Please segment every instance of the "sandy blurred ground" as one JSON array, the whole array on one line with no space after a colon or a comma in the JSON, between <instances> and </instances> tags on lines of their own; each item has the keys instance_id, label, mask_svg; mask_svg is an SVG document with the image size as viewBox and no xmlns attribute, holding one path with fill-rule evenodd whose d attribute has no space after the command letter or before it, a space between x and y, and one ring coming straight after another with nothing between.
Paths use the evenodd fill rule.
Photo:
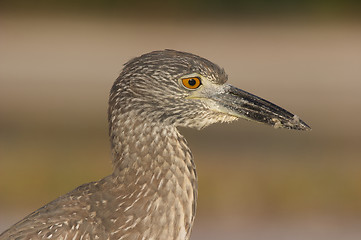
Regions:
<instances>
[{"instance_id":1,"label":"sandy blurred ground","mask_svg":"<svg viewBox=\"0 0 361 240\"><path fill-rule=\"evenodd\" d=\"M199 175L199 198L198 211L192 239L361 239L361 99L361 24L357 22L333 22L291 21L283 22L221 21L178 22L174 21L135 21L128 18L100 18L61 16L35 16L1 14L0 20L0 232L31 211L85 182L96 180L110 173L110 156L107 135L106 110L109 89L124 63L131 58L152 50L169 48L191 52L212 60L226 69L230 83L267 99L295 113L312 126L313 130L307 133L273 129L263 125L242 121L230 124L213 126L201 131L182 129L188 140L195 157Z\"/></svg>"}]
</instances>

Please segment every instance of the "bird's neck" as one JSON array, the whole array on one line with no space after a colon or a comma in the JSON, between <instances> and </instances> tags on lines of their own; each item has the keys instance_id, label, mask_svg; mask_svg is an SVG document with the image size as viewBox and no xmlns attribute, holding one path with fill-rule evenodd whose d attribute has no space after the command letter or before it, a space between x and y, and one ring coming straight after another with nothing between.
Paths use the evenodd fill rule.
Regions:
<instances>
[{"instance_id":1,"label":"bird's neck","mask_svg":"<svg viewBox=\"0 0 361 240\"><path fill-rule=\"evenodd\" d=\"M185 139L173 125L164 125L159 122L146 119L130 114L125 113L116 117L115 121L110 124L110 135L113 157L113 163L115 174L121 171L125 168L138 170L155 167L159 164L166 162L172 165L175 164L180 163L193 166L193 162L191 152L187 144Z\"/></svg>"},{"instance_id":2,"label":"bird's neck","mask_svg":"<svg viewBox=\"0 0 361 240\"><path fill-rule=\"evenodd\" d=\"M136 193L140 196L144 196L145 202L150 206L139 206L139 209L144 208L144 215L151 215L155 212L151 225L156 229L164 229L159 234L159 239L188 239L193 222L195 211L197 192L197 184L195 168L191 153L184 138L177 130L174 126L164 125L156 121L152 121L129 113L123 113L114 116L110 122L110 137L112 145L114 171L113 175L130 191ZM169 227L164 228L165 224ZM167 236L163 238L161 236Z\"/></svg>"}]
</instances>

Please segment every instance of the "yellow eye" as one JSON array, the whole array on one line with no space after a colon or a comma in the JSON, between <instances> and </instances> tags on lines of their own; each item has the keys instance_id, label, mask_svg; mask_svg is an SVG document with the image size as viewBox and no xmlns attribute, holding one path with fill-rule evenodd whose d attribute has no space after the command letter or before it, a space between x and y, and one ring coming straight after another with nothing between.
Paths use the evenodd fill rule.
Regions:
<instances>
[{"instance_id":1,"label":"yellow eye","mask_svg":"<svg viewBox=\"0 0 361 240\"><path fill-rule=\"evenodd\" d=\"M186 78L182 79L182 83L185 87L190 89L194 89L198 88L201 84L201 81L199 77L189 77L191 78Z\"/></svg>"}]
</instances>

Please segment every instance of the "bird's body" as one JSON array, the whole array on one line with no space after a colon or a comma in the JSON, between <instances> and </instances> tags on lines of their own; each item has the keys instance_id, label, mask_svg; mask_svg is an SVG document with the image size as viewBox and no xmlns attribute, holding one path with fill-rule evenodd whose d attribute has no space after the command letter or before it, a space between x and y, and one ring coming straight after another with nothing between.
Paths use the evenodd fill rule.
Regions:
<instances>
[{"instance_id":1,"label":"bird's body","mask_svg":"<svg viewBox=\"0 0 361 240\"><path fill-rule=\"evenodd\" d=\"M83 185L47 205L35 212L6 232L2 239L17 239L18 235L24 239L28 239L28 234L33 239L168 239L181 240L188 239L194 218L196 199L196 180L195 169L190 151L185 142L175 128L161 128L149 125L140 126L139 130L147 129L144 133L149 134L149 138L145 138L141 141L139 146L149 145L157 151L157 156L142 156L142 163L135 162L125 167L118 168L112 175L106 177L98 182L94 182ZM132 135L133 139L141 135ZM154 136L161 136L155 140Z\"/></svg>"},{"instance_id":2,"label":"bird's body","mask_svg":"<svg viewBox=\"0 0 361 240\"><path fill-rule=\"evenodd\" d=\"M223 69L203 58L188 53L166 50L145 54L128 62L111 89L108 114L110 139L112 148L114 170L112 174L97 182L85 184L39 209L22 220L0 235L0 239L79 239L168 240L184 240L189 239L196 209L197 187L197 180L194 162L186 141L176 128L178 126L201 128L218 121L231 121L240 117L237 112L246 118L294 129L308 129L307 125L292 114L266 101L245 92L241 100L230 99L239 94L238 90L225 84L227 77ZM222 94L227 98L220 106L217 102ZM235 105L242 105L243 109L238 109ZM252 103L256 99L260 104Z\"/></svg>"}]
</instances>

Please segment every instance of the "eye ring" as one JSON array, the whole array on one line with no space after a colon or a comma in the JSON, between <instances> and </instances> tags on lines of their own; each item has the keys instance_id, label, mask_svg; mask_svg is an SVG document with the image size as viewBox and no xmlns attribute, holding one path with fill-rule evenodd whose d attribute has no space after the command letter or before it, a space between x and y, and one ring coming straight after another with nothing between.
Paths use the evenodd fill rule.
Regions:
<instances>
[{"instance_id":1,"label":"eye ring","mask_svg":"<svg viewBox=\"0 0 361 240\"><path fill-rule=\"evenodd\" d=\"M182 81L183 86L189 89L195 89L199 87L202 83L201 84L201 79L198 77L190 77L188 78L183 78Z\"/></svg>"}]
</instances>

